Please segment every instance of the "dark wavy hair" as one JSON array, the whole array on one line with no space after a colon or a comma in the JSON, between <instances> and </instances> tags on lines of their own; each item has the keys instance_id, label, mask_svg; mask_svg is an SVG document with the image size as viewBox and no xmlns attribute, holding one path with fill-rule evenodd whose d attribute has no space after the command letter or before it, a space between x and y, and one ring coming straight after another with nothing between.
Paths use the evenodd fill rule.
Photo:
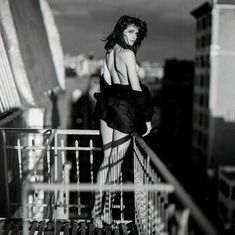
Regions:
<instances>
[{"instance_id":1,"label":"dark wavy hair","mask_svg":"<svg viewBox=\"0 0 235 235\"><path fill-rule=\"evenodd\" d=\"M145 37L147 37L147 26L146 22L139 19L139 18L123 15L117 22L112 33L105 39L103 40L106 42L104 48L107 50L111 50L109 49L113 48L116 43L120 45L122 48L126 49L130 49L136 54L137 51ZM135 25L138 29L138 35L136 40L133 46L127 45L123 37L123 31L130 25Z\"/></svg>"}]
</instances>

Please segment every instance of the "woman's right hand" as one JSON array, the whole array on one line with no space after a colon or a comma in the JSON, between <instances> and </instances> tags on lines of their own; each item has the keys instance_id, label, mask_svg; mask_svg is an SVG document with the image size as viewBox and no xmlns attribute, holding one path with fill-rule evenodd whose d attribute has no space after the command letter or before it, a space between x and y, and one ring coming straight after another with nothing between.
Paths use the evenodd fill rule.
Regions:
<instances>
[{"instance_id":1,"label":"woman's right hand","mask_svg":"<svg viewBox=\"0 0 235 235\"><path fill-rule=\"evenodd\" d=\"M146 122L147 131L141 136L144 137L148 135L151 131L152 127L151 122Z\"/></svg>"}]
</instances>

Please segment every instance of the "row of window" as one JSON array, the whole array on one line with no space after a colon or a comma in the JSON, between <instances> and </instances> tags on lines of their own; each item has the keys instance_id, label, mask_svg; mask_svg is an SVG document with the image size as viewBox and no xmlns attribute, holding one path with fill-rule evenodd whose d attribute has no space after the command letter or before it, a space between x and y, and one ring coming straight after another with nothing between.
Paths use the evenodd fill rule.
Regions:
<instances>
[{"instance_id":1,"label":"row of window","mask_svg":"<svg viewBox=\"0 0 235 235\"><path fill-rule=\"evenodd\" d=\"M196 42L196 48L198 49L202 49L210 46L211 42L211 35L209 34L204 35L199 37L197 37Z\"/></svg>"},{"instance_id":2,"label":"row of window","mask_svg":"<svg viewBox=\"0 0 235 235\"><path fill-rule=\"evenodd\" d=\"M200 56L196 56L195 61L195 66L201 68L209 68L210 66L210 59L209 55L202 55Z\"/></svg>"},{"instance_id":3,"label":"row of window","mask_svg":"<svg viewBox=\"0 0 235 235\"><path fill-rule=\"evenodd\" d=\"M208 109L209 105L209 97L208 93L198 93L194 94L194 104L206 109Z\"/></svg>"},{"instance_id":4,"label":"row of window","mask_svg":"<svg viewBox=\"0 0 235 235\"><path fill-rule=\"evenodd\" d=\"M197 31L205 30L206 29L211 27L211 25L212 19L211 14L207 14L209 15L205 15L197 19L197 23L196 25Z\"/></svg>"},{"instance_id":5,"label":"row of window","mask_svg":"<svg viewBox=\"0 0 235 235\"><path fill-rule=\"evenodd\" d=\"M203 149L207 149L208 143L208 135L200 130L196 129L194 129L193 132L193 139L196 144L197 142L197 146L199 146L203 148Z\"/></svg>"},{"instance_id":6,"label":"row of window","mask_svg":"<svg viewBox=\"0 0 235 235\"><path fill-rule=\"evenodd\" d=\"M206 88L208 91L210 83L210 79L209 74L196 74L195 77L195 86L202 88Z\"/></svg>"},{"instance_id":7,"label":"row of window","mask_svg":"<svg viewBox=\"0 0 235 235\"><path fill-rule=\"evenodd\" d=\"M209 124L208 117L208 115L201 112L194 112L193 117L194 121L193 119L194 123L195 123L204 128L205 129L207 129Z\"/></svg>"}]
</instances>

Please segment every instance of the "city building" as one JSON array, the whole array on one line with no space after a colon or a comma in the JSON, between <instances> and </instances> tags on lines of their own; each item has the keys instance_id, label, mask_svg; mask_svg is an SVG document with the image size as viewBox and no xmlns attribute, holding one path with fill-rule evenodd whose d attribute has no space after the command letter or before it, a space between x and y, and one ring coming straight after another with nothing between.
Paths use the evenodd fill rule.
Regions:
<instances>
[{"instance_id":1,"label":"city building","mask_svg":"<svg viewBox=\"0 0 235 235\"><path fill-rule=\"evenodd\" d=\"M218 204L218 213L219 217L223 220L224 224L224 226L227 230L235 229L231 227L233 226L234 228L235 210L235 167L233 166L222 166L224 167L219 167L218 174L219 183Z\"/></svg>"},{"instance_id":2,"label":"city building","mask_svg":"<svg viewBox=\"0 0 235 235\"><path fill-rule=\"evenodd\" d=\"M166 59L164 67L164 76L162 80L162 85L161 92L159 96L161 115L159 130L159 145L157 150L160 156L162 156L166 162L173 166L182 167L189 162L191 143L191 133L192 111L192 90L194 70L194 62L186 60L179 60L172 58L174 59Z\"/></svg>"},{"instance_id":3,"label":"city building","mask_svg":"<svg viewBox=\"0 0 235 235\"><path fill-rule=\"evenodd\" d=\"M38 128L52 128L65 127L64 122L65 112L59 111L59 106L64 104L63 98L65 87L63 53L58 32L51 9L45 0L32 1L22 0L0 1L0 105L0 128L23 128L27 129ZM9 210L7 198L10 192L13 201L18 202L21 200L21 194L20 175L15 173L19 168L20 160L17 159L15 154L11 154L6 157L6 152L2 146L16 142L18 137L17 133L7 140L3 129L1 129L0 142L0 171L4 173L0 177L0 181L5 183L0 184L0 216L16 216L20 211L19 207L15 206L12 210ZM25 154L22 158L22 162L24 162L24 169L22 169L22 176L27 171L33 168ZM24 137L22 144L28 143L31 139L28 137ZM35 139L38 143L43 141L41 137ZM7 188L7 181L11 186Z\"/></svg>"},{"instance_id":4,"label":"city building","mask_svg":"<svg viewBox=\"0 0 235 235\"><path fill-rule=\"evenodd\" d=\"M235 68L235 0L218 0L216 1L206 2L191 12L196 20L196 35L195 66L195 74L193 96L193 125L192 158L201 170L201 172L206 172L209 177L215 176L217 167L223 165L235 165L235 143L234 145L235 136Z\"/></svg>"}]
</instances>

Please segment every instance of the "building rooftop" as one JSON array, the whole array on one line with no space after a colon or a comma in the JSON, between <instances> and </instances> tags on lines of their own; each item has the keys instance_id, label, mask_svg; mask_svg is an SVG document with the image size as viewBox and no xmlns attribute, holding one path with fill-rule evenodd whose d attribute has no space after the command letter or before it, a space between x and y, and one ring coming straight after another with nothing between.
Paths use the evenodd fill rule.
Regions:
<instances>
[{"instance_id":1,"label":"building rooftop","mask_svg":"<svg viewBox=\"0 0 235 235\"><path fill-rule=\"evenodd\" d=\"M211 3L207 1L207 2L204 3L195 9L191 11L191 15L192 15L197 18L197 17L202 15L210 11L211 11L212 7L212 4Z\"/></svg>"}]
</instances>

